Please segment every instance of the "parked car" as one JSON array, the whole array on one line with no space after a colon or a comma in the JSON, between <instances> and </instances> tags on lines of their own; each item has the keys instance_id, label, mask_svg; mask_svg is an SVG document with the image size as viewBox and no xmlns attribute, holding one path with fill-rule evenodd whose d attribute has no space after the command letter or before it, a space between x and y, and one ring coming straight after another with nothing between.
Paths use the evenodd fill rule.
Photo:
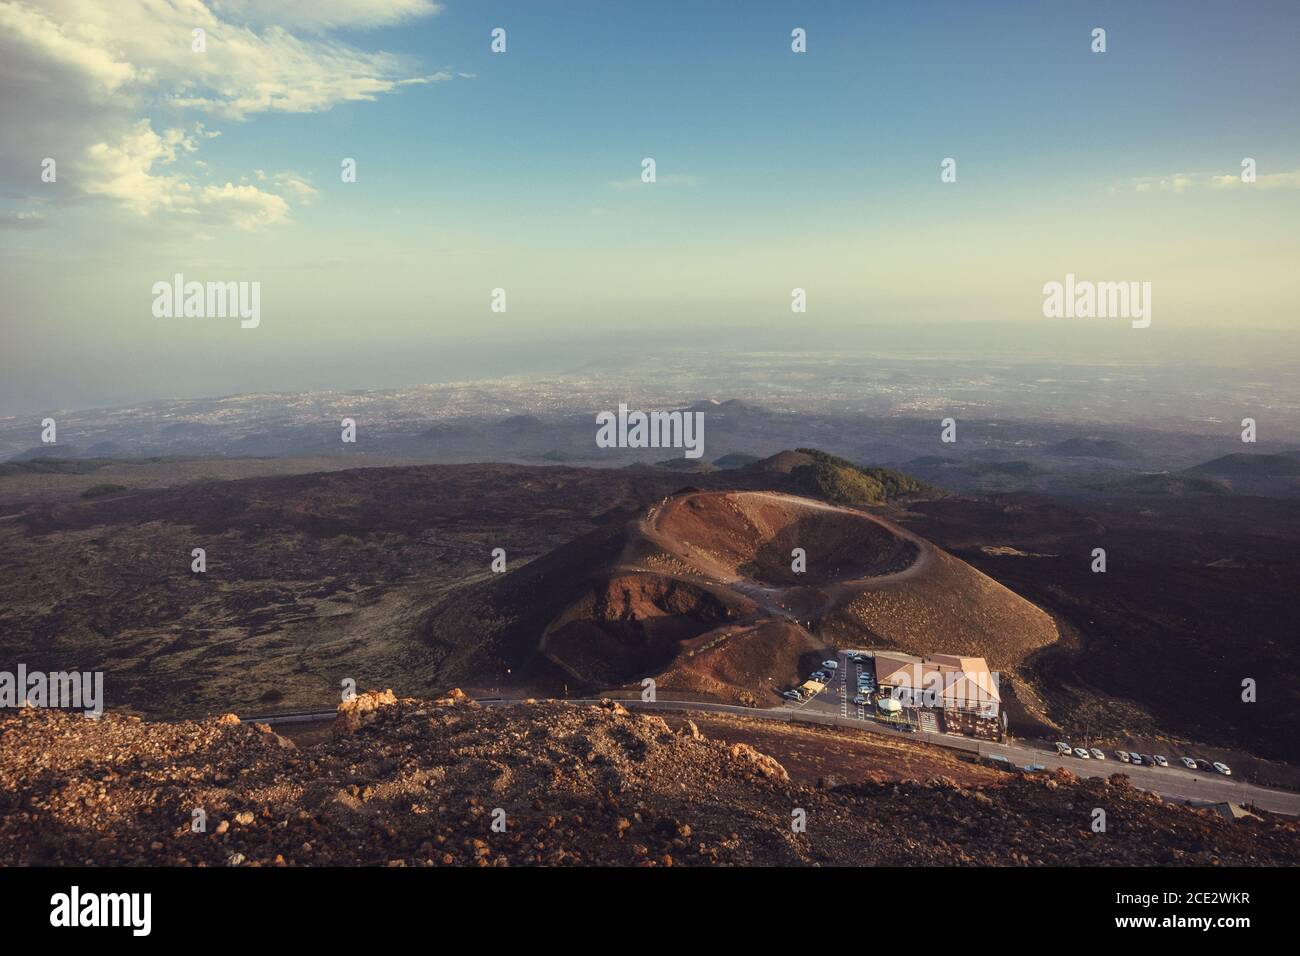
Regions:
<instances>
[{"instance_id":1,"label":"parked car","mask_svg":"<svg viewBox=\"0 0 1300 956\"><path fill-rule=\"evenodd\" d=\"M1142 755L1142 765L1147 766L1155 766L1155 761L1153 757L1149 755Z\"/></svg>"},{"instance_id":2,"label":"parked car","mask_svg":"<svg viewBox=\"0 0 1300 956\"><path fill-rule=\"evenodd\" d=\"M1198 769L1197 766L1196 761L1188 757L1183 757L1179 759L1187 769L1192 770Z\"/></svg>"},{"instance_id":3,"label":"parked car","mask_svg":"<svg viewBox=\"0 0 1300 956\"><path fill-rule=\"evenodd\" d=\"M1123 762L1128 763L1130 762L1130 758L1126 751L1118 750L1115 753L1117 758Z\"/></svg>"},{"instance_id":4,"label":"parked car","mask_svg":"<svg viewBox=\"0 0 1300 956\"><path fill-rule=\"evenodd\" d=\"M1072 754L1072 749L1068 743L1062 742L1056 742L1055 746L1058 753L1058 755L1065 756Z\"/></svg>"},{"instance_id":5,"label":"parked car","mask_svg":"<svg viewBox=\"0 0 1300 956\"><path fill-rule=\"evenodd\" d=\"M857 695L853 700L854 704L860 706L868 704L869 702L868 698L861 695Z\"/></svg>"},{"instance_id":6,"label":"parked car","mask_svg":"<svg viewBox=\"0 0 1300 956\"><path fill-rule=\"evenodd\" d=\"M1142 761L1141 755L1136 752L1129 752L1131 762L1136 763L1140 765Z\"/></svg>"},{"instance_id":7,"label":"parked car","mask_svg":"<svg viewBox=\"0 0 1300 956\"><path fill-rule=\"evenodd\" d=\"M1105 758L1104 752L1098 748L1089 748L1089 752L1093 759L1104 760Z\"/></svg>"},{"instance_id":8,"label":"parked car","mask_svg":"<svg viewBox=\"0 0 1300 956\"><path fill-rule=\"evenodd\" d=\"M1159 755L1153 755L1153 759L1158 766L1164 767L1168 767L1169 765L1167 758L1163 756Z\"/></svg>"},{"instance_id":9,"label":"parked car","mask_svg":"<svg viewBox=\"0 0 1300 956\"><path fill-rule=\"evenodd\" d=\"M1088 751L1081 747L1075 747L1073 750L1073 754L1080 759L1091 759Z\"/></svg>"},{"instance_id":10,"label":"parked car","mask_svg":"<svg viewBox=\"0 0 1300 956\"><path fill-rule=\"evenodd\" d=\"M819 683L825 683L827 680L829 675L821 671L817 671L810 675L810 679L811 679Z\"/></svg>"},{"instance_id":11,"label":"parked car","mask_svg":"<svg viewBox=\"0 0 1300 956\"><path fill-rule=\"evenodd\" d=\"M784 698L792 700L801 700L802 696L797 690L788 690L782 694Z\"/></svg>"},{"instance_id":12,"label":"parked car","mask_svg":"<svg viewBox=\"0 0 1300 956\"><path fill-rule=\"evenodd\" d=\"M1208 771L1213 769L1211 762L1203 758L1194 758L1198 768L1204 771Z\"/></svg>"},{"instance_id":13,"label":"parked car","mask_svg":"<svg viewBox=\"0 0 1300 956\"><path fill-rule=\"evenodd\" d=\"M1023 770L1027 773L1041 773L1047 770L1046 766L1038 764L1030 764L1024 766Z\"/></svg>"},{"instance_id":14,"label":"parked car","mask_svg":"<svg viewBox=\"0 0 1300 956\"><path fill-rule=\"evenodd\" d=\"M1231 775L1231 769L1225 764L1221 762L1214 762L1212 765L1215 770L1221 774L1227 776Z\"/></svg>"},{"instance_id":15,"label":"parked car","mask_svg":"<svg viewBox=\"0 0 1300 956\"><path fill-rule=\"evenodd\" d=\"M837 670L839 665L837 661L833 660L827 660L822 662L822 667L829 670Z\"/></svg>"}]
</instances>

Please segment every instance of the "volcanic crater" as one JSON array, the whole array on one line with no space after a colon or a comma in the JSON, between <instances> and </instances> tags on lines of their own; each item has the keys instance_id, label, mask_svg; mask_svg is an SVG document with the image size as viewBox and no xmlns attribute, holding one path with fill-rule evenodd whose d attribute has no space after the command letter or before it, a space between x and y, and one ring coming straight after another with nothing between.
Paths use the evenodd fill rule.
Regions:
<instances>
[{"instance_id":1,"label":"volcanic crater","mask_svg":"<svg viewBox=\"0 0 1300 956\"><path fill-rule=\"evenodd\" d=\"M777 693L836 647L882 647L919 654L960 653L987 657L991 666L1009 673L1031 652L1058 639L1055 625L1046 613L963 562L880 516L811 499L770 491L702 491L688 489L659 501L640 514L600 529L495 580L475 585L430 614L429 638L448 642L474 618L489 619L490 639L511 675L543 689L582 693L635 685L653 676L660 691L684 697L768 705L778 702ZM803 549L806 566L796 571L794 550Z\"/></svg>"}]
</instances>

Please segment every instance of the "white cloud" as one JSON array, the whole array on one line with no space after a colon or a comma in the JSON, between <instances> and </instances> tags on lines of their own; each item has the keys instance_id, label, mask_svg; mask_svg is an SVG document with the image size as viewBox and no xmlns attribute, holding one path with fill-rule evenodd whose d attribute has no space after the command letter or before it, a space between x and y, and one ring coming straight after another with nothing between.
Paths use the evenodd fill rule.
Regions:
<instances>
[{"instance_id":1,"label":"white cloud","mask_svg":"<svg viewBox=\"0 0 1300 956\"><path fill-rule=\"evenodd\" d=\"M284 196L250 185L198 186L181 174L164 170L175 162L179 153L197 150L193 137L181 129L166 129L161 135L153 130L148 120L141 120L115 143L98 142L89 148L87 161L78 168L82 178L82 189L87 195L107 197L145 217L163 211L200 219L207 224L227 224L249 231L287 220L291 208ZM300 200L310 201L317 192L302 180L288 173L275 176L275 183Z\"/></svg>"},{"instance_id":2,"label":"white cloud","mask_svg":"<svg viewBox=\"0 0 1300 956\"><path fill-rule=\"evenodd\" d=\"M1239 174L1177 173L1160 176L1137 177L1128 181L1123 188L1142 193L1165 192L1181 193L1208 188L1217 189L1252 188L1269 190L1276 189L1300 189L1300 169L1268 174L1259 174L1254 184L1243 182Z\"/></svg>"},{"instance_id":3,"label":"white cloud","mask_svg":"<svg viewBox=\"0 0 1300 956\"><path fill-rule=\"evenodd\" d=\"M1136 191L1141 193L1158 192L1170 192L1181 193L1193 187L1194 183L1192 176L1184 173L1176 173L1163 176L1145 177L1136 178L1130 181L1131 187Z\"/></svg>"},{"instance_id":4,"label":"white cloud","mask_svg":"<svg viewBox=\"0 0 1300 956\"><path fill-rule=\"evenodd\" d=\"M231 13L235 18L254 23L279 25L305 29L333 29L341 27L370 28L388 25L441 12L442 4L428 0L215 0L213 7L219 13Z\"/></svg>"},{"instance_id":5,"label":"white cloud","mask_svg":"<svg viewBox=\"0 0 1300 956\"><path fill-rule=\"evenodd\" d=\"M1300 189L1300 169L1276 173L1258 174L1255 183L1246 183L1241 180L1240 175L1228 175L1211 177L1210 185L1216 188L1234 188L1251 186L1262 189Z\"/></svg>"},{"instance_id":6,"label":"white cloud","mask_svg":"<svg viewBox=\"0 0 1300 956\"><path fill-rule=\"evenodd\" d=\"M82 81L91 93L111 93L138 77L132 64L118 58L106 48L110 38L104 31L92 24L81 22L59 23L41 11L23 4L8 2L0 5L0 34L9 38L6 44L26 49L31 57L63 64L73 78Z\"/></svg>"},{"instance_id":7,"label":"white cloud","mask_svg":"<svg viewBox=\"0 0 1300 956\"><path fill-rule=\"evenodd\" d=\"M324 112L339 104L371 100L405 87L443 82L456 76L448 70L424 74L408 58L359 48L324 35L330 28L381 26L436 13L441 7L427 0L137 0L42 0L39 6L17 0L0 0L0 125L6 130L0 149L3 186L36 192L40 160L46 156L58 159L61 181L78 194L105 198L144 216L172 214L251 229L288 219L289 202L308 203L318 192L299 176L278 173L264 189L244 184L200 185L206 165L192 161L202 142L221 134L184 115L196 113L236 122L257 114ZM205 30L205 52L195 52L191 46L194 28ZM156 123L152 117L161 112L170 118Z\"/></svg>"}]
</instances>

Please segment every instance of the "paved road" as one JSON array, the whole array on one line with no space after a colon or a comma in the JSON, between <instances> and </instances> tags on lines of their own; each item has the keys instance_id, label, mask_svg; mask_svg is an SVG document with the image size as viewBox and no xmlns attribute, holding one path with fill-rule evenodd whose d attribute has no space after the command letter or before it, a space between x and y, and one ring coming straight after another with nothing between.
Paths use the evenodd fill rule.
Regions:
<instances>
[{"instance_id":1,"label":"paved road","mask_svg":"<svg viewBox=\"0 0 1300 956\"><path fill-rule=\"evenodd\" d=\"M1035 764L1052 769L1060 767L1084 777L1124 772L1136 787L1161 794L1166 799L1251 804L1272 812L1300 816L1300 793L1262 787L1234 779L1176 768L1134 766L1111 759L1100 761L1061 758L1051 749L1026 741L991 743L958 736L897 729L870 719L839 715L839 681L834 681L819 698L808 704L765 709L698 701L660 700L652 702L618 698L619 702L630 708L679 712L696 711L731 714L742 717L833 726L899 737L984 756L1003 755L1020 767ZM335 715L334 710L241 718L246 722L283 723L331 720ZM518 699L490 698L478 701L485 706L510 706L524 702ZM574 704L596 704L599 698L563 701Z\"/></svg>"},{"instance_id":2,"label":"paved road","mask_svg":"<svg viewBox=\"0 0 1300 956\"><path fill-rule=\"evenodd\" d=\"M1107 776L1116 772L1126 773L1134 785L1174 800L1250 803L1269 811L1300 816L1300 793L1263 787L1213 773L1188 771L1179 764L1166 768L1124 764L1110 753L1101 761L1059 756L1054 747L1031 741L1014 740L1002 743L977 742L972 739L952 735L896 730L867 716L863 708L852 705L861 666L849 660L842 651L835 677L823 693L809 701L780 708L797 714L799 719L853 726L873 732L902 735L953 749L960 749L986 756L1003 755L1020 767L1034 764L1053 769L1063 767L1080 776ZM752 716L767 715L762 711L740 709ZM1170 757L1171 764L1176 764L1176 758Z\"/></svg>"}]
</instances>

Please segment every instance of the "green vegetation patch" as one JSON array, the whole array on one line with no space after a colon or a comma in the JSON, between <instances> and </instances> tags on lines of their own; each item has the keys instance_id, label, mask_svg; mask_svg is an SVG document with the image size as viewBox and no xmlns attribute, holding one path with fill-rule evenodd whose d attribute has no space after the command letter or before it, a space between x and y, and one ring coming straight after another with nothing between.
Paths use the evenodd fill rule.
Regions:
<instances>
[{"instance_id":1,"label":"green vegetation patch","mask_svg":"<svg viewBox=\"0 0 1300 956\"><path fill-rule=\"evenodd\" d=\"M798 452L814 460L810 463L800 465L791 470L791 478L802 491L842 504L879 504L903 496L937 491L933 486L892 469L859 466L845 459L815 449L799 448Z\"/></svg>"}]
</instances>

